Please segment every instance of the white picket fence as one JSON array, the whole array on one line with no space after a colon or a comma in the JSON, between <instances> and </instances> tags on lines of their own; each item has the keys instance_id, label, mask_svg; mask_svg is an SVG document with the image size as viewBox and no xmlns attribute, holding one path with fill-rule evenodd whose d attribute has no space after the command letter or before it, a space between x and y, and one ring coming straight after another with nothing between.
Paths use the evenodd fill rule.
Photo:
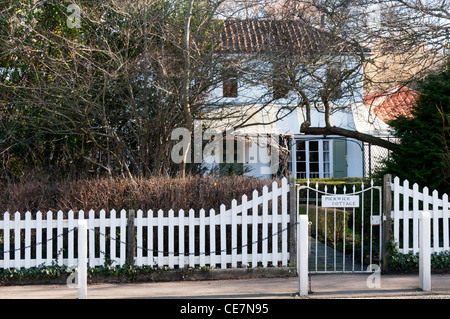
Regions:
<instances>
[{"instance_id":1,"label":"white picket fence","mask_svg":"<svg viewBox=\"0 0 450 319\"><path fill-rule=\"evenodd\" d=\"M133 222L136 235L136 251L135 264L159 267L179 268L201 266L225 268L229 267L286 266L289 260L288 231L290 227L290 216L288 210L288 197L289 187L285 177L280 186L274 181L271 192L266 185L260 194L255 190L250 201L245 194L239 204L234 199L229 210L222 204L219 212L202 210L198 211L146 211L138 210ZM12 215L6 211L0 221L0 268L28 268L43 265L77 265L77 234L76 227L79 219L86 219L88 228L88 260L90 268L112 262L113 266L124 264L126 260L128 215L124 209L118 213L114 210L108 213L103 210L97 214L91 210L85 217L85 212L81 211L77 213L70 211L66 215L60 210L55 217L53 212L31 214L27 212L22 220L20 212Z\"/></svg>"},{"instance_id":2,"label":"white picket fence","mask_svg":"<svg viewBox=\"0 0 450 319\"><path fill-rule=\"evenodd\" d=\"M0 268L27 268L40 266L63 265L77 265L76 248L77 244L76 237L76 228L78 219L87 219L89 230L89 266L103 265L106 254L107 239L109 239L110 256L117 264L124 265L126 244L125 239L127 218L125 210L120 211L120 217L116 217L116 211L112 210L107 218L106 213L103 209L97 217L94 211L90 211L86 217L83 211L78 212L76 220L74 211L69 211L65 217L63 211L58 211L55 218L54 213L50 211L46 213L38 212L34 215L29 212L25 212L25 218L21 220L21 213L15 212L13 220L10 213L6 212L0 222L0 232L2 240L2 249L0 249ZM106 234L107 227L110 235L119 232L119 236L103 236L99 234ZM116 252L117 240L121 248ZM100 240L95 240L96 235Z\"/></svg>"},{"instance_id":3,"label":"white picket fence","mask_svg":"<svg viewBox=\"0 0 450 319\"><path fill-rule=\"evenodd\" d=\"M431 217L431 252L438 252L450 250L449 238L450 216L450 205L447 194L440 196L436 190L429 195L430 191L426 186L420 192L419 187L416 183L410 188L408 179L401 183L399 178L395 176L393 186L393 212L392 216L394 220L394 240L398 243L400 253L406 253L413 252L414 254L419 252L419 219L421 211L430 211Z\"/></svg>"}]
</instances>

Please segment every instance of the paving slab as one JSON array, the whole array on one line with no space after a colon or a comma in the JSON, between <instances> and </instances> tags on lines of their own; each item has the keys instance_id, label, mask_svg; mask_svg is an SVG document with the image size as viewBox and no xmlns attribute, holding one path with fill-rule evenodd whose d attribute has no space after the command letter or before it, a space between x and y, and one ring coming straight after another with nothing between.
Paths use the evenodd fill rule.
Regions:
<instances>
[{"instance_id":1,"label":"paving slab","mask_svg":"<svg viewBox=\"0 0 450 319\"><path fill-rule=\"evenodd\" d=\"M148 298L159 299L224 299L230 299L234 298L243 299L334 299L357 298L403 298L407 299L416 298L441 298L450 298L450 274L432 274L432 291L428 292L421 291L418 287L418 274L398 275L381 275L378 288L369 288L367 284L368 274L327 274L325 275L310 275L310 294L305 297L298 297L298 282L297 277L280 278L259 278L255 279L170 282L99 284L88 285L87 299L144 299ZM75 299L79 296L76 288L69 288L65 285L19 285L0 287L0 299Z\"/></svg>"},{"instance_id":2,"label":"paving slab","mask_svg":"<svg viewBox=\"0 0 450 319\"><path fill-rule=\"evenodd\" d=\"M370 279L368 274L322 274L320 275L314 275L310 276L310 293L308 298L378 298L382 299L393 298L403 298L407 299L414 298L450 298L450 274L436 274L432 275L432 290L428 292L419 289L419 274L381 274L376 286L372 276Z\"/></svg>"}]
</instances>

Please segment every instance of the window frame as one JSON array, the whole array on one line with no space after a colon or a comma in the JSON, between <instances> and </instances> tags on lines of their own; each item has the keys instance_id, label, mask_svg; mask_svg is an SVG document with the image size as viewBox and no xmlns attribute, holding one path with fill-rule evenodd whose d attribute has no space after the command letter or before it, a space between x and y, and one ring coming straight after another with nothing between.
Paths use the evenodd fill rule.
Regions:
<instances>
[{"instance_id":1,"label":"window frame","mask_svg":"<svg viewBox=\"0 0 450 319\"><path fill-rule=\"evenodd\" d=\"M292 162L296 164L292 166L295 168L295 174L296 178L300 179L323 178L333 178L333 144L331 139L296 139L294 145L292 154L293 154ZM317 162L318 168L318 172L311 172L311 164L316 164ZM298 163L305 163L305 171L301 172L298 168ZM311 162L311 158L312 152L317 153L317 161ZM299 157L297 156L299 152L304 152L304 160L298 160ZM317 151L311 149L311 143L317 143ZM297 144L304 143L304 150L300 149L299 151ZM325 153L328 153L328 159L329 160L325 161ZM328 166L328 171L325 170L327 164ZM326 149L325 145L328 145L328 149Z\"/></svg>"}]
</instances>

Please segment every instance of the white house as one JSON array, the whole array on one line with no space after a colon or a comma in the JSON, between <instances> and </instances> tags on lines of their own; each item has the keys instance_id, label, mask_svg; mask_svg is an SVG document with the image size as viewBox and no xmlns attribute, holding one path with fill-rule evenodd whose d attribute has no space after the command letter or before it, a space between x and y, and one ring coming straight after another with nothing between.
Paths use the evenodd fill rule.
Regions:
<instances>
[{"instance_id":1,"label":"white house","mask_svg":"<svg viewBox=\"0 0 450 319\"><path fill-rule=\"evenodd\" d=\"M288 168L298 178L366 177L367 156L364 143L357 140L335 136L304 135L300 132L300 128L307 118L305 108L301 107L301 100L295 89L283 86L284 79L277 74L277 68L282 68L285 61L302 63L301 54L324 49L321 42L327 36L325 31L311 26L306 26L299 21L273 21L261 20L225 20L221 39L223 51L229 55L230 65L237 61L240 71L224 68L227 73L212 92L210 98L223 106L216 110L212 110L210 114L227 113L227 116L217 116L220 120L211 122L210 127L219 131L241 126L234 132L243 139L234 146L233 160L249 169L243 174L268 178L275 172L268 169L274 167L273 149L255 142L255 138L276 138L279 144L289 149ZM357 68L359 55L368 53L351 50L343 50L341 46L339 56L329 56L329 61L321 61L312 75L298 76L299 81L303 81L302 88L313 101L321 101L318 97L324 84L319 85L314 77L319 76L321 81L326 82L330 69L337 66L345 70L353 68L352 76L344 79L337 89L338 93L330 102L332 107L331 124L339 127L380 136L389 136L389 126L379 118L364 104L362 68ZM323 106L320 102L316 102L310 111L311 127L321 127L325 126ZM226 158L215 153L216 158L205 156L208 170ZM280 52L280 59L273 57ZM269 51L271 58L266 58ZM296 59L289 59L290 54Z\"/></svg>"}]
</instances>

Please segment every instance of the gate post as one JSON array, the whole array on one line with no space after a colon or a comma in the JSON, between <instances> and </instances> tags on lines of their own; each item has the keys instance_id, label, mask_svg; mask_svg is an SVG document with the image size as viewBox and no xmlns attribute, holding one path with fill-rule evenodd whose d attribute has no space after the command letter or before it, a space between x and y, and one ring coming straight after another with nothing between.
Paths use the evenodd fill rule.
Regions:
<instances>
[{"instance_id":1,"label":"gate post","mask_svg":"<svg viewBox=\"0 0 450 319\"><path fill-rule=\"evenodd\" d=\"M87 221L79 218L78 223L78 270L77 268L78 276L78 299L87 299Z\"/></svg>"},{"instance_id":2,"label":"gate post","mask_svg":"<svg viewBox=\"0 0 450 319\"><path fill-rule=\"evenodd\" d=\"M430 211L422 211L419 218L419 245L420 249L419 254L419 288L425 291L431 291L431 249L430 230L431 226L430 219Z\"/></svg>"},{"instance_id":3,"label":"gate post","mask_svg":"<svg viewBox=\"0 0 450 319\"><path fill-rule=\"evenodd\" d=\"M136 234L134 225L135 215L135 210L131 209L130 209L128 214L127 225L127 240L126 259L127 263L131 265L134 265L135 252L135 236Z\"/></svg>"},{"instance_id":4,"label":"gate post","mask_svg":"<svg viewBox=\"0 0 450 319\"><path fill-rule=\"evenodd\" d=\"M309 242L308 233L308 215L299 215L298 218L297 230L298 234L297 247L297 268L299 283L299 296L304 296L308 295L308 259L309 247L308 240Z\"/></svg>"},{"instance_id":5,"label":"gate post","mask_svg":"<svg viewBox=\"0 0 450 319\"><path fill-rule=\"evenodd\" d=\"M383 180L383 217L381 222L382 226L382 245L381 249L382 259L382 271L385 272L388 270L387 252L386 245L392 238L391 231L391 221L392 199L392 176L389 174L385 174Z\"/></svg>"},{"instance_id":6,"label":"gate post","mask_svg":"<svg viewBox=\"0 0 450 319\"><path fill-rule=\"evenodd\" d=\"M290 225L296 225L297 221L298 210L297 203L297 189L295 181L295 177L291 174L289 177L289 207L290 221ZM297 233L297 227L291 227L290 232L289 244L290 243L289 251L291 267L296 268L297 264L297 246L296 244L298 240Z\"/></svg>"}]
</instances>

